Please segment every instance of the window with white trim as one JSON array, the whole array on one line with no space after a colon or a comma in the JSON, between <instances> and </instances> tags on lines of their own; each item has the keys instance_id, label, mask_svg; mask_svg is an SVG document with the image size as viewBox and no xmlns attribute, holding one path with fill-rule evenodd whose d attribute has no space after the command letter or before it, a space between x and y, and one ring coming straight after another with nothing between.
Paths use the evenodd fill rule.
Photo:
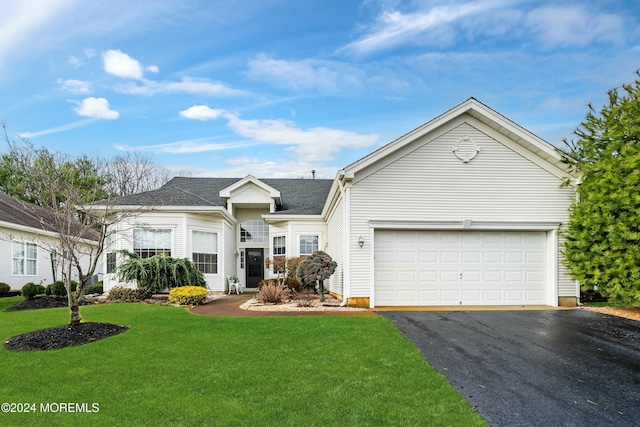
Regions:
<instances>
[{"instance_id":1,"label":"window with white trim","mask_svg":"<svg viewBox=\"0 0 640 427\"><path fill-rule=\"evenodd\" d=\"M133 248L135 253L142 258L148 258L157 255L164 255L171 256L171 229L160 229L144 228L142 229L133 229Z\"/></svg>"},{"instance_id":2,"label":"window with white trim","mask_svg":"<svg viewBox=\"0 0 640 427\"><path fill-rule=\"evenodd\" d=\"M110 274L114 272L116 268L117 259L116 252L108 252L106 256L106 274Z\"/></svg>"},{"instance_id":3,"label":"window with white trim","mask_svg":"<svg viewBox=\"0 0 640 427\"><path fill-rule=\"evenodd\" d=\"M300 244L299 249L299 255L311 255L313 252L318 250L319 246L319 235L301 235L299 240Z\"/></svg>"},{"instance_id":4,"label":"window with white trim","mask_svg":"<svg viewBox=\"0 0 640 427\"><path fill-rule=\"evenodd\" d=\"M274 236L273 241L273 256L282 256L286 255L286 236Z\"/></svg>"},{"instance_id":5,"label":"window with white trim","mask_svg":"<svg viewBox=\"0 0 640 427\"><path fill-rule=\"evenodd\" d=\"M12 255L12 274L22 276L33 276L37 275L37 247L34 243L18 242L13 242Z\"/></svg>"},{"instance_id":6,"label":"window with white trim","mask_svg":"<svg viewBox=\"0 0 640 427\"><path fill-rule=\"evenodd\" d=\"M268 224L261 220L249 220L243 221L240 225L240 242L264 243L268 242L269 228Z\"/></svg>"},{"instance_id":7,"label":"window with white trim","mask_svg":"<svg viewBox=\"0 0 640 427\"><path fill-rule=\"evenodd\" d=\"M204 274L217 274L218 270L217 245L217 233L200 231L192 230L192 258L197 268Z\"/></svg>"}]
</instances>

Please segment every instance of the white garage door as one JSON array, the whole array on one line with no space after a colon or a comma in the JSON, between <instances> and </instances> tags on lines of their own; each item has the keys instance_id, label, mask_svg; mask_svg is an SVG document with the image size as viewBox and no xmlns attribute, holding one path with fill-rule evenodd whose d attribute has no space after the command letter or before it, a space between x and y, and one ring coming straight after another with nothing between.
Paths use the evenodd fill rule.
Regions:
<instances>
[{"instance_id":1,"label":"white garage door","mask_svg":"<svg viewBox=\"0 0 640 427\"><path fill-rule=\"evenodd\" d=\"M545 278L546 232L519 232L435 231L375 230L375 289L374 302L376 306L464 305L545 305L546 287Z\"/></svg>"}]
</instances>

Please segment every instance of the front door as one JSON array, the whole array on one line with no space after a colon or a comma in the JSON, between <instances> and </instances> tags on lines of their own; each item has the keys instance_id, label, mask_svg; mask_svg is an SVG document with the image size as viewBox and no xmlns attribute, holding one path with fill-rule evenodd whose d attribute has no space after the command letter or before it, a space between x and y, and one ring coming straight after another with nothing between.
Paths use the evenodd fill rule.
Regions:
<instances>
[{"instance_id":1,"label":"front door","mask_svg":"<svg viewBox=\"0 0 640 427\"><path fill-rule=\"evenodd\" d=\"M257 249L246 249L247 266L246 273L246 288L257 288L260 281L264 279L264 251L261 247Z\"/></svg>"}]
</instances>

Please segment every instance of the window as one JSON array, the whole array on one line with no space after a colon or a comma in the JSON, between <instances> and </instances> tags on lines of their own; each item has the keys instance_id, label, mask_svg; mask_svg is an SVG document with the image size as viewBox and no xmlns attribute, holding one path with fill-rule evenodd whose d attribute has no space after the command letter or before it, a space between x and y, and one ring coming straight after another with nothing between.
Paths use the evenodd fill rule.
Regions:
<instances>
[{"instance_id":1,"label":"window","mask_svg":"<svg viewBox=\"0 0 640 427\"><path fill-rule=\"evenodd\" d=\"M240 255L240 269L244 269L245 267L245 251L243 250L241 250L239 251Z\"/></svg>"},{"instance_id":2,"label":"window","mask_svg":"<svg viewBox=\"0 0 640 427\"><path fill-rule=\"evenodd\" d=\"M106 273L109 274L114 272L116 267L116 260L117 262L116 253L114 252L108 252L106 258Z\"/></svg>"},{"instance_id":3,"label":"window","mask_svg":"<svg viewBox=\"0 0 640 427\"><path fill-rule=\"evenodd\" d=\"M13 266L12 271L13 275L20 275L33 276L37 275L37 247L34 243L13 242L12 261Z\"/></svg>"},{"instance_id":4,"label":"window","mask_svg":"<svg viewBox=\"0 0 640 427\"><path fill-rule=\"evenodd\" d=\"M240 242L264 243L268 242L269 228L267 224L263 221L259 220L248 220L240 223Z\"/></svg>"},{"instance_id":5,"label":"window","mask_svg":"<svg viewBox=\"0 0 640 427\"><path fill-rule=\"evenodd\" d=\"M313 252L318 250L319 235L300 235L300 248L299 255L311 255Z\"/></svg>"},{"instance_id":6,"label":"window","mask_svg":"<svg viewBox=\"0 0 640 427\"><path fill-rule=\"evenodd\" d=\"M273 256L282 256L286 255L286 236L275 236L273 239Z\"/></svg>"},{"instance_id":7,"label":"window","mask_svg":"<svg viewBox=\"0 0 640 427\"><path fill-rule=\"evenodd\" d=\"M197 268L204 274L217 274L218 270L217 257L217 233L198 231L192 231L192 258Z\"/></svg>"},{"instance_id":8,"label":"window","mask_svg":"<svg viewBox=\"0 0 640 427\"><path fill-rule=\"evenodd\" d=\"M163 254L171 257L171 230L167 229L133 229L133 246L134 252L142 258L148 258L157 255Z\"/></svg>"}]
</instances>

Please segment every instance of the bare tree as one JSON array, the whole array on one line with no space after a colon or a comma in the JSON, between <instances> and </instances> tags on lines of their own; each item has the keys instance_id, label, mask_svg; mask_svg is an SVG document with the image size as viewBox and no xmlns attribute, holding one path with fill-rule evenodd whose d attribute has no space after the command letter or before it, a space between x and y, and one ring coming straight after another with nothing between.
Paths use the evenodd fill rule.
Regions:
<instances>
[{"instance_id":1,"label":"bare tree","mask_svg":"<svg viewBox=\"0 0 640 427\"><path fill-rule=\"evenodd\" d=\"M53 241L50 235L44 235L37 244L46 247L52 253L56 253L63 272L63 278L66 287L71 315L70 324L74 325L81 322L79 300L85 286L99 269L105 241L111 225L129 215L134 215L138 212L115 211L111 209L114 196L105 193L105 184L109 178L104 174L98 160L86 156L76 157L52 152L43 148L36 148L27 138L16 142L8 137L6 125L2 124L5 139L9 148L8 155L24 174L25 187L30 192L29 196L36 206L24 202L24 208L30 214L40 219L43 230L48 228L58 235ZM75 292L71 291L70 280L75 274L79 283ZM90 203L100 200L99 209Z\"/></svg>"},{"instance_id":2,"label":"bare tree","mask_svg":"<svg viewBox=\"0 0 640 427\"><path fill-rule=\"evenodd\" d=\"M136 152L126 152L126 154L120 154L105 162L104 167L104 172L109 178L107 184L107 189L110 195L115 196L123 196L157 189L172 178L171 171L166 167L155 163L148 157Z\"/></svg>"}]
</instances>

